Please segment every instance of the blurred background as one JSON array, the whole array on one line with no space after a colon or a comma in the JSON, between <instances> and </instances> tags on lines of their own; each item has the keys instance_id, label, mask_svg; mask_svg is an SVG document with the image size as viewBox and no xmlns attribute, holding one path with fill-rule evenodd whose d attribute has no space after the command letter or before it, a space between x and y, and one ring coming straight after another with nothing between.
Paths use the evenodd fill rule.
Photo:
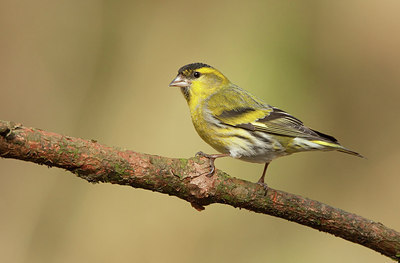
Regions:
<instances>
[{"instance_id":1,"label":"blurred background","mask_svg":"<svg viewBox=\"0 0 400 263\"><path fill-rule=\"evenodd\" d=\"M302 195L383 223L389 227L400 230L399 176L400 90L400 2L363 0L337 1L199 1L63 1L4 1L0 2L0 118L75 137L95 139L104 144L146 153L174 157L190 157L200 150L210 153L215 152L200 139L193 128L186 103L178 89L167 88L180 66L193 62L205 62L221 70L230 80L271 104L285 110L304 121L306 125L338 138L342 144L365 155L367 160L338 153L302 153L279 159L271 163L266 180L271 187ZM295 262L391 262L388 258L361 246L291 222L222 205L212 205L199 213L186 202L173 197L139 189L108 184L90 184L62 170L10 159L1 159L0 167L0 262L7 262ZM264 166L225 158L217 161L217 167L236 177L257 181Z\"/></svg>"}]
</instances>

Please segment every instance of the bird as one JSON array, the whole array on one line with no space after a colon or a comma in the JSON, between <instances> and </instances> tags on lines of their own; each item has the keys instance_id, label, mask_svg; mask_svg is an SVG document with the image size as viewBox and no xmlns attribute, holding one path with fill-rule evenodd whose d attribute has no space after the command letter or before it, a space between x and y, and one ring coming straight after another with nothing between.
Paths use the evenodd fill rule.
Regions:
<instances>
[{"instance_id":1,"label":"bird","mask_svg":"<svg viewBox=\"0 0 400 263\"><path fill-rule=\"evenodd\" d=\"M312 129L304 125L302 121L277 107L271 106L233 83L217 69L205 63L191 63L180 68L177 75L169 85L169 87L176 87L180 89L188 104L193 125L199 136L220 154L206 154L202 152L196 154L209 158L211 169L209 175L213 175L215 168L214 161L218 158L228 156L245 161L255 163L265 163L263 172L257 183L267 191L269 186L265 183L265 176L268 166L273 159L299 152L314 151L337 151L360 157L364 157L361 154L343 147L334 137Z\"/></svg>"}]
</instances>

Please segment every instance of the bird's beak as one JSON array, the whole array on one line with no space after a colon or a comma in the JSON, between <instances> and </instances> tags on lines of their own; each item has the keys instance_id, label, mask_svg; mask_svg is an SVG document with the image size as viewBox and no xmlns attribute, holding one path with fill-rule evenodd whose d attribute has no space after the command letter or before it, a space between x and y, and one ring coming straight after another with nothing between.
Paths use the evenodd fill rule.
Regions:
<instances>
[{"instance_id":1,"label":"bird's beak","mask_svg":"<svg viewBox=\"0 0 400 263\"><path fill-rule=\"evenodd\" d=\"M181 87L179 88L189 87L191 84L192 83L188 80L184 78L180 75L178 75L169 85L169 87Z\"/></svg>"}]
</instances>

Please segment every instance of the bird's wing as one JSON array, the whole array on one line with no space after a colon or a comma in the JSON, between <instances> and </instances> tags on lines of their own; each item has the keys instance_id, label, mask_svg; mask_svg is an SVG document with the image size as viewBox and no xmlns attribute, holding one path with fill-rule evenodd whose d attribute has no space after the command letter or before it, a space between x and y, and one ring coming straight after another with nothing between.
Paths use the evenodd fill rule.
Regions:
<instances>
[{"instance_id":1,"label":"bird's wing","mask_svg":"<svg viewBox=\"0 0 400 263\"><path fill-rule=\"evenodd\" d=\"M268 115L272 111L272 107L269 106L258 100L253 96L245 91L237 87L229 87L221 90L211 96L207 101L206 106L210 113L217 119L223 123L233 126L241 124L252 123L259 119L261 119Z\"/></svg>"},{"instance_id":2,"label":"bird's wing","mask_svg":"<svg viewBox=\"0 0 400 263\"><path fill-rule=\"evenodd\" d=\"M277 108L273 107L273 111L269 115L257 120L253 125L256 125L256 130L262 131L279 135L294 137L300 137L310 139L314 139L327 141L337 143L337 140L333 137L311 129L307 127L298 119L292 116L284 111Z\"/></svg>"},{"instance_id":3,"label":"bird's wing","mask_svg":"<svg viewBox=\"0 0 400 263\"><path fill-rule=\"evenodd\" d=\"M231 88L229 89L223 90L210 97L207 104L208 110L212 113L214 118L227 125L242 128L251 131L259 131L282 136L297 137L312 139L322 140L336 143L337 141L334 137L315 131L303 125L301 121L282 110L268 105L258 100L253 96L245 91L238 88Z\"/></svg>"}]
</instances>

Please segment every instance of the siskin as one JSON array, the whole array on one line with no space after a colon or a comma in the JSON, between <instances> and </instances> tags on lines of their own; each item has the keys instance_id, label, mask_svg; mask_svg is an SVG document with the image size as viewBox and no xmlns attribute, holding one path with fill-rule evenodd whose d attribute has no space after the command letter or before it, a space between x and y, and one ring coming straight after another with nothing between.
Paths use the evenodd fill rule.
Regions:
<instances>
[{"instance_id":1,"label":"siskin","mask_svg":"<svg viewBox=\"0 0 400 263\"><path fill-rule=\"evenodd\" d=\"M201 138L221 154L208 155L201 152L199 154L209 158L211 163L211 169L210 176L215 171L214 160L220 157L228 156L250 162L257 163L266 163L261 177L257 183L261 185L267 190L267 186L264 181L265 173L270 162L276 158L298 152L318 150L323 151L330 151L335 150L357 156L362 157L359 153L347 149L339 144L337 140L333 137L311 129L305 126L301 121L282 110L269 105L232 83L218 70L206 64L200 63L192 63L179 68L177 77L168 85L172 87L179 87L188 104L193 124Z\"/></svg>"}]
</instances>

